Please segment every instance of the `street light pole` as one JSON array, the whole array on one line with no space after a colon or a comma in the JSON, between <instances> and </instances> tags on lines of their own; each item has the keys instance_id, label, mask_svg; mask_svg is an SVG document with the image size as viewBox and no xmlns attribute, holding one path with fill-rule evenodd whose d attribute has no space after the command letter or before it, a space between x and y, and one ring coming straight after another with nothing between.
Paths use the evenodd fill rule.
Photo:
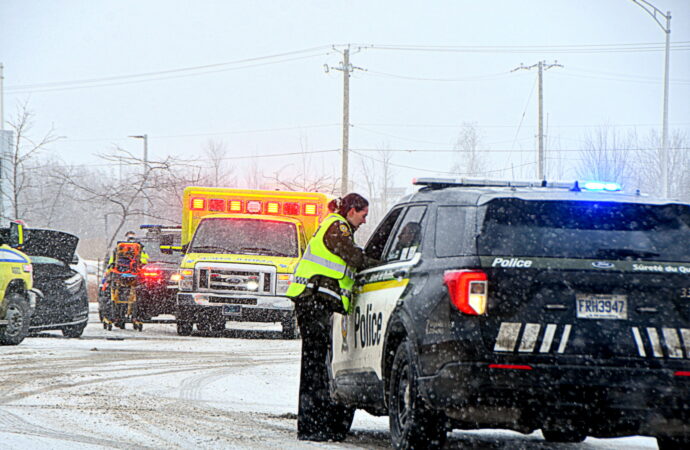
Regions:
<instances>
[{"instance_id":1,"label":"street light pole","mask_svg":"<svg viewBox=\"0 0 690 450\"><path fill-rule=\"evenodd\" d=\"M146 133L142 135L132 135L128 137L139 139L142 139L144 144L143 161L143 170L144 184L141 188L145 188L145 181L147 176L148 166L148 137ZM148 207L146 199L144 197L143 209L145 217L148 214Z\"/></svg>"},{"instance_id":2,"label":"street light pole","mask_svg":"<svg viewBox=\"0 0 690 450\"><path fill-rule=\"evenodd\" d=\"M657 23L662 29L666 35L665 46L664 92L663 97L662 146L662 171L661 175L663 196L668 197L670 193L669 184L669 161L668 128L668 109L669 87L669 70L670 48L670 35L671 31L670 27L671 15L670 10L665 14L660 10L645 0L631 0L646 11ZM665 20L665 25L660 19L656 16L662 16Z\"/></svg>"}]
</instances>

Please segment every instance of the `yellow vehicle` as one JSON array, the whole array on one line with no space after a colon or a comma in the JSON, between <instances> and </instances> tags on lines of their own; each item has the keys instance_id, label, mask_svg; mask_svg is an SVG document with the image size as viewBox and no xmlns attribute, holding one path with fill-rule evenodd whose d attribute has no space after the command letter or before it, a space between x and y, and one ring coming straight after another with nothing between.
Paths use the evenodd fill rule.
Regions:
<instances>
[{"instance_id":1,"label":"yellow vehicle","mask_svg":"<svg viewBox=\"0 0 690 450\"><path fill-rule=\"evenodd\" d=\"M316 193L201 187L188 187L184 191L181 248L160 246L162 250L179 249L185 253L180 266L176 314L178 335L190 335L195 323L198 330L204 332L221 332L227 321L268 322L281 322L284 339L298 337L293 303L284 295L292 278L295 267L319 223L328 213L326 194Z\"/></svg>"},{"instance_id":2,"label":"yellow vehicle","mask_svg":"<svg viewBox=\"0 0 690 450\"><path fill-rule=\"evenodd\" d=\"M12 222L9 228L3 229L0 235L0 345L18 345L28 335L31 317L35 306L35 295L32 290L33 285L32 274L32 267L30 259L27 255L17 249L23 244L23 225Z\"/></svg>"}]
</instances>

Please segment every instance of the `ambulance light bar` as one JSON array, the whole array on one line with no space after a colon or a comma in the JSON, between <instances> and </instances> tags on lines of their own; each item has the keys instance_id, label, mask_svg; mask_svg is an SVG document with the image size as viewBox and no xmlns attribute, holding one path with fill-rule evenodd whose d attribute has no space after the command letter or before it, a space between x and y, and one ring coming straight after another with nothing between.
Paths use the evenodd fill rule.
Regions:
<instances>
[{"instance_id":1,"label":"ambulance light bar","mask_svg":"<svg viewBox=\"0 0 690 450\"><path fill-rule=\"evenodd\" d=\"M415 178L412 183L415 185L427 186L433 189L438 189L457 186L460 187L523 187L546 188L554 188L567 189L573 191L598 191L615 192L621 190L621 186L616 183L596 181L588 181L580 183L579 181L559 181L537 180L498 180L474 178L461 178L457 179L447 178Z\"/></svg>"},{"instance_id":2,"label":"ambulance light bar","mask_svg":"<svg viewBox=\"0 0 690 450\"><path fill-rule=\"evenodd\" d=\"M237 213L281 215L281 208L283 215L300 216L298 215L311 216L318 216L320 211L319 205L315 203L308 203L288 202L281 204L281 202L275 201L245 200L233 199L229 200L221 199L207 199L203 197L194 197L190 199L190 210L199 211L205 211Z\"/></svg>"}]
</instances>

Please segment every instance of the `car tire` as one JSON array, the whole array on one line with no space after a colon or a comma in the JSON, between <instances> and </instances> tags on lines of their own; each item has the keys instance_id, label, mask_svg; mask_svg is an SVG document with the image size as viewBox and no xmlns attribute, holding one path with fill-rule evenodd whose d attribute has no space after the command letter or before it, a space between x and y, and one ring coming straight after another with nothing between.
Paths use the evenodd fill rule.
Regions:
<instances>
[{"instance_id":1,"label":"car tire","mask_svg":"<svg viewBox=\"0 0 690 450\"><path fill-rule=\"evenodd\" d=\"M550 428L546 428L541 430L545 440L549 442L560 443L578 443L584 441L587 437L586 433L576 429L568 429Z\"/></svg>"},{"instance_id":2,"label":"car tire","mask_svg":"<svg viewBox=\"0 0 690 450\"><path fill-rule=\"evenodd\" d=\"M189 336L192 334L193 328L193 323L191 322L177 320L177 334L181 336Z\"/></svg>"},{"instance_id":3,"label":"car tire","mask_svg":"<svg viewBox=\"0 0 690 450\"><path fill-rule=\"evenodd\" d=\"M5 299L7 306L5 318L8 322L7 326L0 327L0 344L5 345L19 345L29 333L31 310L28 300L18 293L10 293Z\"/></svg>"},{"instance_id":4,"label":"car tire","mask_svg":"<svg viewBox=\"0 0 690 450\"><path fill-rule=\"evenodd\" d=\"M212 333L223 333L226 327L226 322L223 318L216 320L212 321L209 325L211 334Z\"/></svg>"},{"instance_id":5,"label":"car tire","mask_svg":"<svg viewBox=\"0 0 690 450\"><path fill-rule=\"evenodd\" d=\"M69 338L77 338L81 337L86 326L86 322L82 324L74 325L63 327L61 331L64 337Z\"/></svg>"},{"instance_id":6,"label":"car tire","mask_svg":"<svg viewBox=\"0 0 690 450\"><path fill-rule=\"evenodd\" d=\"M686 435L687 436L679 436L675 437L663 436L657 437L657 443L659 450L670 450L685 449L690 448L690 436Z\"/></svg>"},{"instance_id":7,"label":"car tire","mask_svg":"<svg viewBox=\"0 0 690 450\"><path fill-rule=\"evenodd\" d=\"M411 344L407 341L403 341L397 349L392 365L389 386L389 417L392 446L397 449L404 449L441 448L445 442L447 429L444 416L434 411L427 409L419 395L417 382L418 372L414 358Z\"/></svg>"},{"instance_id":8,"label":"car tire","mask_svg":"<svg viewBox=\"0 0 690 450\"><path fill-rule=\"evenodd\" d=\"M282 338L287 340L298 339L300 335L299 329L295 312L293 310L289 315L285 316L281 322L282 328Z\"/></svg>"}]
</instances>

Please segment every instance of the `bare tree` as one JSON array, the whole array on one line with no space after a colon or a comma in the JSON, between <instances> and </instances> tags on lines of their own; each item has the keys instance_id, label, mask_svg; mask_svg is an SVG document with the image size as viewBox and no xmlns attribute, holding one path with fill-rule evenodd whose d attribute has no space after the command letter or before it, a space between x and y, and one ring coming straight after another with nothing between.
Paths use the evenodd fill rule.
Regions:
<instances>
[{"instance_id":1,"label":"bare tree","mask_svg":"<svg viewBox=\"0 0 690 450\"><path fill-rule=\"evenodd\" d=\"M226 144L220 141L209 140L203 154L210 162L210 166L206 172L205 184L214 187L225 187L234 185L236 181L232 174L234 170L228 164L227 160L228 156L228 152Z\"/></svg>"},{"instance_id":2,"label":"bare tree","mask_svg":"<svg viewBox=\"0 0 690 450\"><path fill-rule=\"evenodd\" d=\"M318 169L314 160L308 153L308 147L303 137L301 144L301 154L297 164L290 164L283 167L274 172L272 176L265 177L266 180L277 188L290 191L322 192L328 194L333 194L337 189L338 180L325 172L324 168Z\"/></svg>"},{"instance_id":3,"label":"bare tree","mask_svg":"<svg viewBox=\"0 0 690 450\"><path fill-rule=\"evenodd\" d=\"M451 171L456 172L461 175L476 176L486 172L486 158L480 148L481 142L481 137L474 123L464 122L454 146L456 153L456 161L452 167Z\"/></svg>"},{"instance_id":4,"label":"bare tree","mask_svg":"<svg viewBox=\"0 0 690 450\"><path fill-rule=\"evenodd\" d=\"M79 173L79 168L66 166L55 170L53 177L57 183L63 183L73 189L77 200L91 204L100 204L99 215L104 215L106 222L110 216L114 216L116 225L108 239L107 247L110 247L124 226L135 219L144 217L144 211L151 206L162 186L153 182L159 180L155 175L159 172L169 172L174 160L170 157L160 161L148 161L147 165L143 166L143 160L122 149L117 148L113 152L99 156L103 161L124 165L126 174L121 179L105 172L92 179L85 179Z\"/></svg>"},{"instance_id":5,"label":"bare tree","mask_svg":"<svg viewBox=\"0 0 690 450\"><path fill-rule=\"evenodd\" d=\"M260 189L262 186L262 182L264 177L259 168L259 160L255 157L250 160L249 165L247 169L243 171L244 175L244 182L246 187L252 189Z\"/></svg>"},{"instance_id":6,"label":"bare tree","mask_svg":"<svg viewBox=\"0 0 690 450\"><path fill-rule=\"evenodd\" d=\"M386 214L396 199L403 193L403 189L393 187L393 180L395 176L395 172L392 165L393 159L393 154L386 145L381 145L379 149L371 156L365 154L360 160L360 165L362 173L361 179L363 180L365 192L370 203L369 208L369 214L367 222L358 233L357 238L358 242L365 242L367 238Z\"/></svg>"},{"instance_id":7,"label":"bare tree","mask_svg":"<svg viewBox=\"0 0 690 450\"><path fill-rule=\"evenodd\" d=\"M576 170L579 177L583 179L600 180L616 182L624 186L631 181L634 170L631 157L637 145L637 137L635 132L620 133L607 126L602 126L594 132L585 136L584 148L580 153L581 158Z\"/></svg>"},{"instance_id":8,"label":"bare tree","mask_svg":"<svg viewBox=\"0 0 690 450\"><path fill-rule=\"evenodd\" d=\"M679 130L673 130L670 135L669 142L668 165L669 193L669 197L685 200L690 200L690 152L688 148L688 139L687 134ZM635 160L635 168L633 177L638 186L644 191L659 194L663 191L661 184L662 161L663 162L661 139L658 132L652 131L638 150Z\"/></svg>"},{"instance_id":9,"label":"bare tree","mask_svg":"<svg viewBox=\"0 0 690 450\"><path fill-rule=\"evenodd\" d=\"M3 219L14 218L20 218L36 207L36 203L22 197L23 192L30 186L31 178L27 171L27 166L42 150L61 138L55 135L52 128L39 139L34 139L31 135L33 124L33 114L28 105L28 101L19 106L15 117L8 122L14 135L14 140L7 160L2 161L4 172L3 176L7 176L9 188L9 192L2 192L3 196L8 199L11 207L10 215L5 211Z\"/></svg>"}]
</instances>

